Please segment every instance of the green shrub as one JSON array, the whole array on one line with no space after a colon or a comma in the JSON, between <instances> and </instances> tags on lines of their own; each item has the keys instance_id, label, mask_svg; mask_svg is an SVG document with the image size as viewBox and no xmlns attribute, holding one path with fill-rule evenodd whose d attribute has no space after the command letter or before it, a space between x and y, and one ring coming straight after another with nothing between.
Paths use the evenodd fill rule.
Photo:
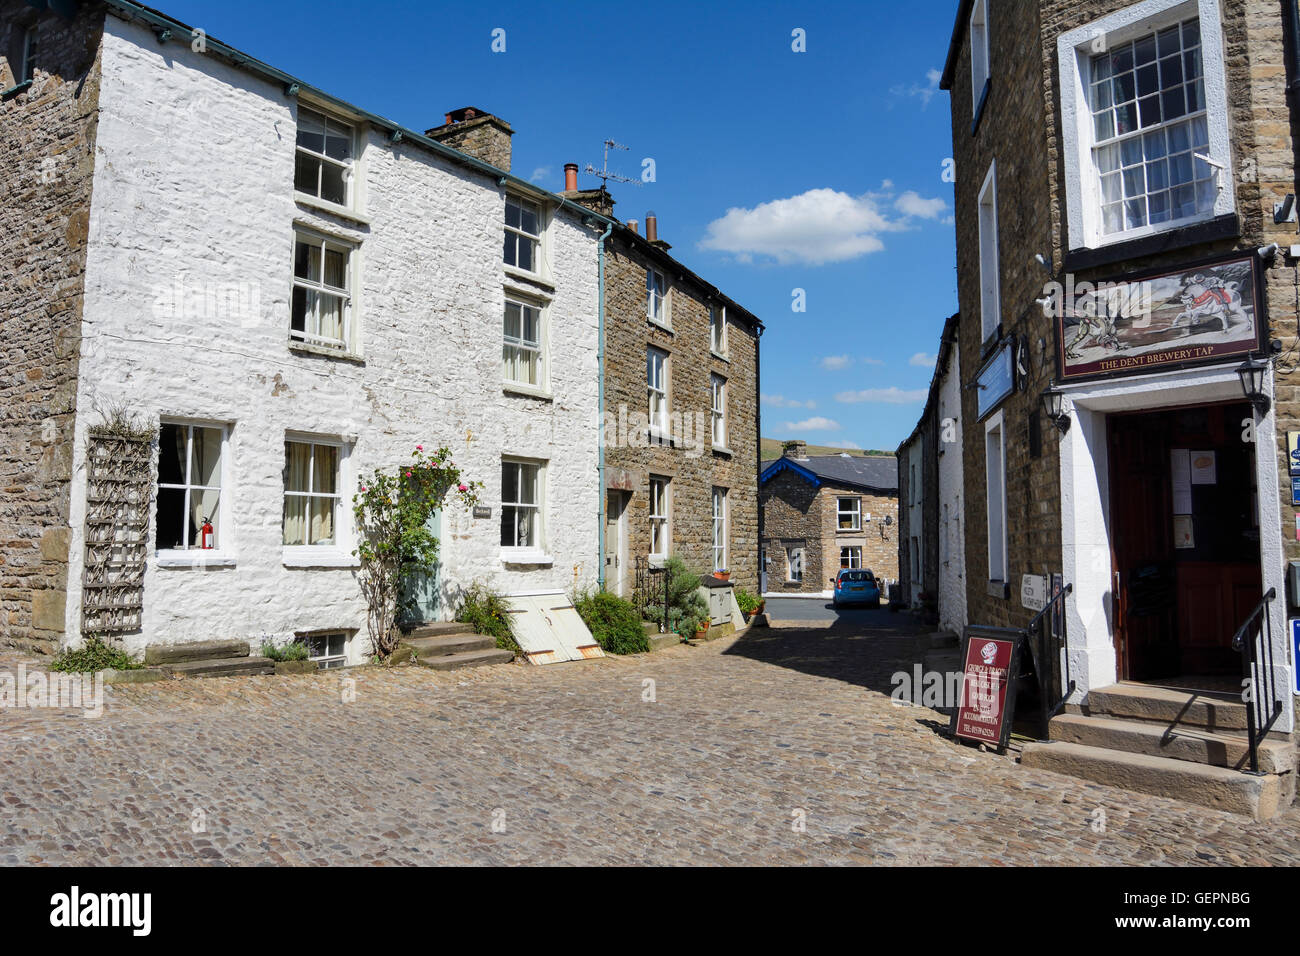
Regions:
<instances>
[{"instance_id":1,"label":"green shrub","mask_svg":"<svg viewBox=\"0 0 1300 956\"><path fill-rule=\"evenodd\" d=\"M307 660L309 656L307 645L301 641L293 641L277 647L269 642L263 642L261 649L262 656L278 662Z\"/></svg>"},{"instance_id":2,"label":"green shrub","mask_svg":"<svg viewBox=\"0 0 1300 956\"><path fill-rule=\"evenodd\" d=\"M503 597L485 584L477 583L466 590L459 609L455 616L455 621L471 625L477 633L495 637L497 647L521 654L521 649L514 637L509 614Z\"/></svg>"},{"instance_id":3,"label":"green shrub","mask_svg":"<svg viewBox=\"0 0 1300 956\"><path fill-rule=\"evenodd\" d=\"M709 618L707 601L698 591L701 577L689 571L680 557L672 556L666 560L664 573L669 574L668 597L668 623L665 631L679 634L685 638L692 638ZM643 609L644 619L663 625L664 611L662 596L662 575L656 575L656 586L659 592L659 600L646 605Z\"/></svg>"},{"instance_id":4,"label":"green shrub","mask_svg":"<svg viewBox=\"0 0 1300 956\"><path fill-rule=\"evenodd\" d=\"M50 670L65 672L92 672L104 669L125 670L138 669L144 666L132 658L125 650L105 644L100 638L92 637L86 640L81 648L73 649L65 649L53 658L50 664Z\"/></svg>"},{"instance_id":5,"label":"green shrub","mask_svg":"<svg viewBox=\"0 0 1300 956\"><path fill-rule=\"evenodd\" d=\"M573 603L580 616L601 648L607 653L626 654L647 652L650 648L638 611L633 603L606 591L594 591L577 594L573 599Z\"/></svg>"},{"instance_id":6,"label":"green shrub","mask_svg":"<svg viewBox=\"0 0 1300 956\"><path fill-rule=\"evenodd\" d=\"M735 588L734 595L738 605L743 614L749 615L755 613L758 609L763 600L742 588Z\"/></svg>"}]
</instances>

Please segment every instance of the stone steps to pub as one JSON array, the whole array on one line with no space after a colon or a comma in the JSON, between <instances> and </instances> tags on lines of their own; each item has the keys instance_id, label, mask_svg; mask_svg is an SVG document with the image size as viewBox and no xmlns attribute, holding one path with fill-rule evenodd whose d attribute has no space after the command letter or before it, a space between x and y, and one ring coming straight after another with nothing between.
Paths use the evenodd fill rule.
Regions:
<instances>
[{"instance_id":1,"label":"stone steps to pub","mask_svg":"<svg viewBox=\"0 0 1300 956\"><path fill-rule=\"evenodd\" d=\"M513 662L514 652L498 648L494 637L475 633L469 624L446 622L419 625L408 630L401 643L413 652L415 663L427 668L443 671Z\"/></svg>"},{"instance_id":2,"label":"stone steps to pub","mask_svg":"<svg viewBox=\"0 0 1300 956\"><path fill-rule=\"evenodd\" d=\"M1023 765L1059 772L1100 783L1264 819L1288 807L1296 794L1296 749L1288 740L1267 738L1257 747L1261 776L1242 772L1249 767L1246 705L1238 700L1185 690L1136 684L1118 684L1088 692L1083 713L1063 713L1050 720L1050 742L1026 744L1020 757Z\"/></svg>"},{"instance_id":3,"label":"stone steps to pub","mask_svg":"<svg viewBox=\"0 0 1300 956\"><path fill-rule=\"evenodd\" d=\"M175 645L150 645L145 648L145 665L157 667L169 678L190 678L273 674L275 670L274 661L265 657L251 655L249 642L217 640Z\"/></svg>"}]
</instances>

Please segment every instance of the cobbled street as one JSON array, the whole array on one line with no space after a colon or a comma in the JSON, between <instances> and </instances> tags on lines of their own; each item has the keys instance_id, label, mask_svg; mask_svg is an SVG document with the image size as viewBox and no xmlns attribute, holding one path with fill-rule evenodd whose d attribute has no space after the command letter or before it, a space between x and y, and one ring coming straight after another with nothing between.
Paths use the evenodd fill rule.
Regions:
<instances>
[{"instance_id":1,"label":"cobbled street","mask_svg":"<svg viewBox=\"0 0 1300 956\"><path fill-rule=\"evenodd\" d=\"M889 674L909 667L914 635L901 617L877 611L848 622L787 625L655 654L544 667L509 665L462 672L367 668L316 675L175 681L111 688L102 719L49 710L0 710L0 864L1064 864L1295 864L1300 861L1300 810L1265 823L1022 768L1013 759L955 744L935 733L945 718L932 710L891 704ZM8 652L0 656L5 672L40 660ZM355 678L355 701L342 702L342 678Z\"/></svg>"}]
</instances>

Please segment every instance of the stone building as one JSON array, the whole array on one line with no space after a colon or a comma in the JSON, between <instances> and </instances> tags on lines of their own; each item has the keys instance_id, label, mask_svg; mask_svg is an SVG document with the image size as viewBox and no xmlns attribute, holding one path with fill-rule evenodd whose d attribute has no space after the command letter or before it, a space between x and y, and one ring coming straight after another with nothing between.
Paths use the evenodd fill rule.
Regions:
<instances>
[{"instance_id":1,"label":"stone building","mask_svg":"<svg viewBox=\"0 0 1300 956\"><path fill-rule=\"evenodd\" d=\"M656 216L648 213L643 236L638 221L616 222L604 245L604 317L603 584L610 592L629 597L649 584L644 573L670 555L677 555L697 574L728 570L735 586L758 590L759 341L763 328L759 319L669 255L670 244L658 237ZM578 190L576 164L566 165L566 196L609 216L615 202L605 189Z\"/></svg>"},{"instance_id":2,"label":"stone building","mask_svg":"<svg viewBox=\"0 0 1300 956\"><path fill-rule=\"evenodd\" d=\"M947 318L941 334L936 365L923 412L914 431L898 448L900 509L898 541L900 591L912 605L927 604L938 612L940 628L959 634L966 623L966 584L965 580L963 447L960 412L960 358L956 350L959 314Z\"/></svg>"},{"instance_id":3,"label":"stone building","mask_svg":"<svg viewBox=\"0 0 1300 956\"><path fill-rule=\"evenodd\" d=\"M940 86L951 93L956 205L964 447L967 598L971 624L1023 627L1054 581L1073 589L1064 599L1062 658L1040 661L1073 710L1052 721L1053 744L1029 747L1025 761L1266 815L1292 798L1295 757L1291 749L1293 661L1285 624L1298 599L1286 586L1287 563L1300 558L1300 503L1289 458L1297 422L1296 173L1288 92L1298 80L1295 5L1249 0L962 0ZM1233 774L1252 754L1273 773L1262 781ZM1260 666L1248 672L1233 639L1238 633ZM1270 734L1253 749L1243 735L1248 721ZM1253 713L1240 702L1243 679L1252 685ZM1167 732L1190 723L1195 739Z\"/></svg>"},{"instance_id":4,"label":"stone building","mask_svg":"<svg viewBox=\"0 0 1300 956\"><path fill-rule=\"evenodd\" d=\"M841 568L870 568L882 582L893 582L898 576L899 467L896 459L889 456L809 456L804 441L793 441L786 443L781 459L765 462L760 478L760 501L763 512L762 549L766 594L830 594L834 577Z\"/></svg>"},{"instance_id":5,"label":"stone building","mask_svg":"<svg viewBox=\"0 0 1300 956\"><path fill-rule=\"evenodd\" d=\"M448 446L467 478L484 483L480 511L441 515L441 571L416 597L420 618L444 619L462 588L479 580L510 594L567 591L599 580L600 239L610 220L509 174L510 126L479 111L459 110L426 135L365 111L153 11L130 3L0 0L0 133L9 148L0 177L0 230L6 237L6 279L0 283L0 318L6 373L0 386L0 631L7 641L49 651L106 627L130 648L210 639L289 640L312 634L332 658L355 663L366 657L365 606L357 584L351 497L368 470L410 462L413 448ZM137 481L139 526L103 524L104 482L93 433L117 409L157 434ZM106 580L120 593L119 607L96 605Z\"/></svg>"}]
</instances>

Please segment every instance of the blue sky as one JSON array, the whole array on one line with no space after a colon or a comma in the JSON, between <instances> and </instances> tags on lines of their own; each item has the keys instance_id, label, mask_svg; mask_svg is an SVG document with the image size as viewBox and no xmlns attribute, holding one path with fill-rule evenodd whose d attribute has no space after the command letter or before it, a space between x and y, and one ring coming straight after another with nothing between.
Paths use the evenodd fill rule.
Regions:
<instances>
[{"instance_id":1,"label":"blue sky","mask_svg":"<svg viewBox=\"0 0 1300 956\"><path fill-rule=\"evenodd\" d=\"M653 208L675 256L763 319L763 435L803 438L815 443L892 449L911 431L922 407L944 318L957 308L951 183L942 182L942 163L952 153L948 95L936 88L956 10L954 0L819 4L815 10L796 3L521 3L487 0L466 4L284 0L152 0L160 9L348 101L417 129L440 125L444 112L471 104L501 116L514 126L513 172L554 190L562 188L564 162L601 165L602 140L610 136L631 150L611 154L611 168L639 178L645 157L655 160L655 183L612 186L618 217L642 219ZM505 29L505 53L492 52L492 32ZM803 29L807 52L792 51L794 29ZM793 312L794 289L804 289L806 312Z\"/></svg>"}]
</instances>

